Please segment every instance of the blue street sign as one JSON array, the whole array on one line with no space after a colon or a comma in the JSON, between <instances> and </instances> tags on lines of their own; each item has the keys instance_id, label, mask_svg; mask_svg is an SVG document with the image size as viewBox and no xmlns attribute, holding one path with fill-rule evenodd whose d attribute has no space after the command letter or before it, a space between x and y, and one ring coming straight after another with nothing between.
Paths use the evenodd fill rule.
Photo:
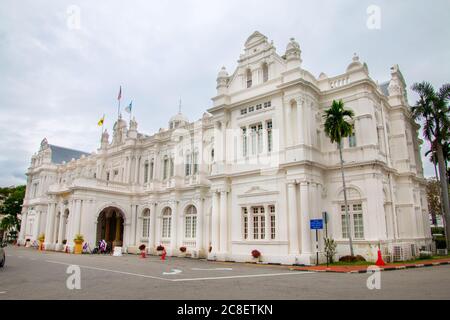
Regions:
<instances>
[{"instance_id":1,"label":"blue street sign","mask_svg":"<svg viewBox=\"0 0 450 320\"><path fill-rule=\"evenodd\" d=\"M323 219L311 219L310 222L310 229L314 230L323 229Z\"/></svg>"}]
</instances>

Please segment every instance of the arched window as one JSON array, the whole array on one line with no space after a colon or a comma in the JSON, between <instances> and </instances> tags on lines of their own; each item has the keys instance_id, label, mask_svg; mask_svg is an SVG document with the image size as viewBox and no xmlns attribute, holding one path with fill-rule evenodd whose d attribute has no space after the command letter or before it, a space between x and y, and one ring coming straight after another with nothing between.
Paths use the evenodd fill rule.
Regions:
<instances>
[{"instance_id":1,"label":"arched window","mask_svg":"<svg viewBox=\"0 0 450 320\"><path fill-rule=\"evenodd\" d=\"M347 189L347 194L348 204L347 208L349 213L350 219L350 230L352 234L352 239L364 239L364 231L363 210L361 196L360 192L356 189L351 187ZM347 216L346 216L343 191L341 191L339 195L339 206L341 218L341 224L342 238L349 238L347 224L348 226Z\"/></svg>"},{"instance_id":2,"label":"arched window","mask_svg":"<svg viewBox=\"0 0 450 320\"><path fill-rule=\"evenodd\" d=\"M150 223L150 211L149 209L145 209L142 215L142 236L143 238L147 238L149 237Z\"/></svg>"},{"instance_id":3,"label":"arched window","mask_svg":"<svg viewBox=\"0 0 450 320\"><path fill-rule=\"evenodd\" d=\"M191 205L186 208L185 213L185 238L187 238L191 239L196 237L197 211L196 207L192 205Z\"/></svg>"},{"instance_id":4,"label":"arched window","mask_svg":"<svg viewBox=\"0 0 450 320\"><path fill-rule=\"evenodd\" d=\"M268 80L269 75L268 74L268 67L267 63L265 63L262 65L263 81L263 82L267 82Z\"/></svg>"},{"instance_id":5,"label":"arched window","mask_svg":"<svg viewBox=\"0 0 450 320\"><path fill-rule=\"evenodd\" d=\"M172 211L170 207L166 207L163 211L162 224L162 238L170 238L171 236L171 219Z\"/></svg>"},{"instance_id":6,"label":"arched window","mask_svg":"<svg viewBox=\"0 0 450 320\"><path fill-rule=\"evenodd\" d=\"M250 88L252 85L252 71L249 69L247 69L246 74L246 78L247 88Z\"/></svg>"}]
</instances>

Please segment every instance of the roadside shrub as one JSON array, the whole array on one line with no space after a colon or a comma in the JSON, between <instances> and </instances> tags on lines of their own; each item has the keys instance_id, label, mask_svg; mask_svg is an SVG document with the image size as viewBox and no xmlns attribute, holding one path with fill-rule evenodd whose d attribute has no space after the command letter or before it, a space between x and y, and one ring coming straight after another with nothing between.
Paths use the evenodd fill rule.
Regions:
<instances>
[{"instance_id":1,"label":"roadside shrub","mask_svg":"<svg viewBox=\"0 0 450 320\"><path fill-rule=\"evenodd\" d=\"M179 248L180 251L184 253L185 251L186 253L187 248L184 246L183 246Z\"/></svg>"},{"instance_id":2,"label":"roadside shrub","mask_svg":"<svg viewBox=\"0 0 450 320\"><path fill-rule=\"evenodd\" d=\"M348 256L344 256L339 259L340 262L353 262L366 261L365 258L360 255L352 256L350 255L346 255Z\"/></svg>"},{"instance_id":3,"label":"roadside shrub","mask_svg":"<svg viewBox=\"0 0 450 320\"><path fill-rule=\"evenodd\" d=\"M259 251L255 249L255 250L252 251L251 254L253 257L254 258L259 258L261 255L260 251Z\"/></svg>"},{"instance_id":4,"label":"roadside shrub","mask_svg":"<svg viewBox=\"0 0 450 320\"><path fill-rule=\"evenodd\" d=\"M158 251L163 251L165 249L164 246L160 245L158 245L156 249Z\"/></svg>"},{"instance_id":5,"label":"roadside shrub","mask_svg":"<svg viewBox=\"0 0 450 320\"><path fill-rule=\"evenodd\" d=\"M336 243L333 239L329 238L324 238L325 250L325 254L329 263L333 263L334 257L336 253L337 244Z\"/></svg>"}]
</instances>

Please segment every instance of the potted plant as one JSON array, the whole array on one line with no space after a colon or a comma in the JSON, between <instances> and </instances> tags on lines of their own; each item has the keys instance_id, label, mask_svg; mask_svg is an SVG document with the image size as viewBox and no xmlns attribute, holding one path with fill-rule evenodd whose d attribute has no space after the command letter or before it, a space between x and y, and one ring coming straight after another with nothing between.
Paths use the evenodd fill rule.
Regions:
<instances>
[{"instance_id":1,"label":"potted plant","mask_svg":"<svg viewBox=\"0 0 450 320\"><path fill-rule=\"evenodd\" d=\"M156 249L158 255L161 255L164 250L165 250L164 246L160 245L158 245Z\"/></svg>"},{"instance_id":2,"label":"potted plant","mask_svg":"<svg viewBox=\"0 0 450 320\"><path fill-rule=\"evenodd\" d=\"M139 249L141 253L141 258L146 258L146 254L145 250L146 248L145 244L141 244L139 247Z\"/></svg>"},{"instance_id":3,"label":"potted plant","mask_svg":"<svg viewBox=\"0 0 450 320\"><path fill-rule=\"evenodd\" d=\"M84 239L83 235L79 234L76 234L74 240L75 246L74 253L77 254L81 254L83 250L81 249L83 249L82 244L83 246Z\"/></svg>"},{"instance_id":4,"label":"potted plant","mask_svg":"<svg viewBox=\"0 0 450 320\"><path fill-rule=\"evenodd\" d=\"M42 251L44 246L45 236L46 235L42 233L42 235L41 233L38 237L39 245L39 250Z\"/></svg>"},{"instance_id":5,"label":"potted plant","mask_svg":"<svg viewBox=\"0 0 450 320\"><path fill-rule=\"evenodd\" d=\"M187 248L185 246L181 246L179 249L180 253L181 253L180 255L181 257L185 257L186 255Z\"/></svg>"},{"instance_id":6,"label":"potted plant","mask_svg":"<svg viewBox=\"0 0 450 320\"><path fill-rule=\"evenodd\" d=\"M260 261L261 253L261 252L255 249L251 252L252 258L253 256L253 261L258 262Z\"/></svg>"}]
</instances>

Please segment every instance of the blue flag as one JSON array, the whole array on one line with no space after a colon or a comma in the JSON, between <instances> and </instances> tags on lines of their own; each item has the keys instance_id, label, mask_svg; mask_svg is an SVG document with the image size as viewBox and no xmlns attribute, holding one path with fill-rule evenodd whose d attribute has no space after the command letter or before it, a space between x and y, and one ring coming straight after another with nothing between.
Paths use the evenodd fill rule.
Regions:
<instances>
[{"instance_id":1,"label":"blue flag","mask_svg":"<svg viewBox=\"0 0 450 320\"><path fill-rule=\"evenodd\" d=\"M125 108L125 110L127 113L131 113L132 109L132 100L129 105Z\"/></svg>"}]
</instances>

